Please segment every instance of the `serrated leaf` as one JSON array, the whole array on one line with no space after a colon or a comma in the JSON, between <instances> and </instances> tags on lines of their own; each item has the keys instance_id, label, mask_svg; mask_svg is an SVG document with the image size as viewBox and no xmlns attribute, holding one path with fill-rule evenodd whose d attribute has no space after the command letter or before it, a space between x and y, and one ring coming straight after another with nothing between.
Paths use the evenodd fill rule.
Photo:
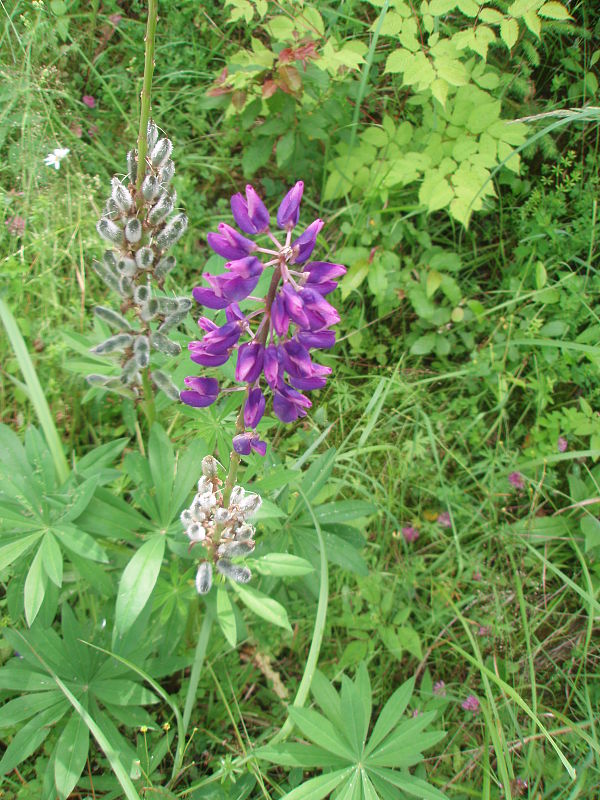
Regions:
<instances>
[{"instance_id":1,"label":"serrated leaf","mask_svg":"<svg viewBox=\"0 0 600 800\"><path fill-rule=\"evenodd\" d=\"M287 163L293 154L295 146L295 135L293 130L289 130L278 140L276 148L276 156L277 166L281 168Z\"/></svg>"},{"instance_id":2,"label":"serrated leaf","mask_svg":"<svg viewBox=\"0 0 600 800\"><path fill-rule=\"evenodd\" d=\"M75 710L68 721L62 732L56 747L54 757L54 771L56 788L62 800L69 796L77 783L85 765L89 746L89 731L86 724Z\"/></svg>"},{"instance_id":3,"label":"serrated leaf","mask_svg":"<svg viewBox=\"0 0 600 800\"><path fill-rule=\"evenodd\" d=\"M566 8L559 2L552 1L544 3L538 11L538 14L544 17L556 20L563 20L570 19L571 16Z\"/></svg>"},{"instance_id":4,"label":"serrated leaf","mask_svg":"<svg viewBox=\"0 0 600 800\"><path fill-rule=\"evenodd\" d=\"M512 49L518 39L519 29L518 22L514 19L508 18L502 20L500 27L500 36L510 51Z\"/></svg>"},{"instance_id":5,"label":"serrated leaf","mask_svg":"<svg viewBox=\"0 0 600 800\"><path fill-rule=\"evenodd\" d=\"M123 572L119 586L116 603L115 616L115 628L118 634L122 635L128 631L144 608L156 583L161 568L165 545L165 536L157 535L146 541L134 555Z\"/></svg>"},{"instance_id":6,"label":"serrated leaf","mask_svg":"<svg viewBox=\"0 0 600 800\"><path fill-rule=\"evenodd\" d=\"M247 607L251 611L258 616L275 625L291 632L291 628L286 610L281 604L250 586L245 586L230 580L231 587L239 596L241 600Z\"/></svg>"},{"instance_id":7,"label":"serrated leaf","mask_svg":"<svg viewBox=\"0 0 600 800\"><path fill-rule=\"evenodd\" d=\"M233 606L228 592L223 586L219 586L217 592L216 606L217 608L217 619L220 627L226 639L231 647L235 647L237 642L237 629Z\"/></svg>"}]
</instances>

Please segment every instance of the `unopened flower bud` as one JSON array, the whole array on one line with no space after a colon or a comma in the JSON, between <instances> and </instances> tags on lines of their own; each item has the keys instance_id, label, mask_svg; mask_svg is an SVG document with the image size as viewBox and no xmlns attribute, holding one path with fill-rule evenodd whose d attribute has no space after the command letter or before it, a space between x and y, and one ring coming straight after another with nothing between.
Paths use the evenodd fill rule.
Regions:
<instances>
[{"instance_id":1,"label":"unopened flower bud","mask_svg":"<svg viewBox=\"0 0 600 800\"><path fill-rule=\"evenodd\" d=\"M246 523L242 523L242 524L236 527L234 535L237 541L241 541L248 540L253 538L256 532L254 527Z\"/></svg>"},{"instance_id":2,"label":"unopened flower bud","mask_svg":"<svg viewBox=\"0 0 600 800\"><path fill-rule=\"evenodd\" d=\"M188 221L187 216L182 213L176 216L170 221L156 238L156 243L160 249L165 250L174 245L183 235L187 229Z\"/></svg>"},{"instance_id":3,"label":"unopened flower bud","mask_svg":"<svg viewBox=\"0 0 600 800\"><path fill-rule=\"evenodd\" d=\"M165 191L159 198L156 204L148 214L148 222L153 225L157 225L165 219L172 211L174 207L175 198L173 194Z\"/></svg>"},{"instance_id":4,"label":"unopened flower bud","mask_svg":"<svg viewBox=\"0 0 600 800\"><path fill-rule=\"evenodd\" d=\"M123 240L123 230L115 224L112 220L105 218L101 218L97 224L96 227L98 234L107 241L116 244L121 244Z\"/></svg>"},{"instance_id":5,"label":"unopened flower bud","mask_svg":"<svg viewBox=\"0 0 600 800\"><path fill-rule=\"evenodd\" d=\"M129 334L125 333L120 333L91 348L91 352L97 355L103 355L105 354L124 350L131 345L133 337Z\"/></svg>"},{"instance_id":6,"label":"unopened flower bud","mask_svg":"<svg viewBox=\"0 0 600 800\"><path fill-rule=\"evenodd\" d=\"M212 565L208 562L202 562L199 566L196 576L195 583L198 593L202 595L206 594L210 591L212 584Z\"/></svg>"},{"instance_id":7,"label":"unopened flower bud","mask_svg":"<svg viewBox=\"0 0 600 800\"><path fill-rule=\"evenodd\" d=\"M186 534L191 542L198 542L203 541L206 537L206 531L204 527L198 523L194 522L186 529Z\"/></svg>"},{"instance_id":8,"label":"unopened flower bud","mask_svg":"<svg viewBox=\"0 0 600 800\"><path fill-rule=\"evenodd\" d=\"M241 486L235 485L232 489L229 502L230 506L236 506L240 504L244 498L245 492Z\"/></svg>"},{"instance_id":9,"label":"unopened flower bud","mask_svg":"<svg viewBox=\"0 0 600 800\"><path fill-rule=\"evenodd\" d=\"M150 269L153 263L154 259L154 254L151 248L146 246L143 246L136 252L135 261L139 269L147 270Z\"/></svg>"},{"instance_id":10,"label":"unopened flower bud","mask_svg":"<svg viewBox=\"0 0 600 800\"><path fill-rule=\"evenodd\" d=\"M215 479L218 475L218 463L214 457L209 454L202 459L201 466L203 476L210 480Z\"/></svg>"},{"instance_id":11,"label":"unopened flower bud","mask_svg":"<svg viewBox=\"0 0 600 800\"><path fill-rule=\"evenodd\" d=\"M102 306L96 306L93 310L95 314L110 326L119 330L125 329L127 330L131 330L131 325L125 317L112 309Z\"/></svg>"},{"instance_id":12,"label":"unopened flower bud","mask_svg":"<svg viewBox=\"0 0 600 800\"><path fill-rule=\"evenodd\" d=\"M157 177L153 175L146 175L142 184L142 195L146 201L151 202L157 197L161 189L161 184Z\"/></svg>"},{"instance_id":13,"label":"unopened flower bud","mask_svg":"<svg viewBox=\"0 0 600 800\"><path fill-rule=\"evenodd\" d=\"M226 558L222 558L217 561L216 566L217 570L222 574L238 583L244 584L250 582L252 575L249 568L241 565L234 564Z\"/></svg>"},{"instance_id":14,"label":"unopened flower bud","mask_svg":"<svg viewBox=\"0 0 600 800\"><path fill-rule=\"evenodd\" d=\"M158 389L162 391L171 401L179 401L179 388L174 383L170 377L160 370L153 370L151 374L152 381Z\"/></svg>"},{"instance_id":15,"label":"unopened flower bud","mask_svg":"<svg viewBox=\"0 0 600 800\"><path fill-rule=\"evenodd\" d=\"M176 260L174 256L166 256L160 260L154 270L154 275L157 280L161 280L174 268L176 264Z\"/></svg>"},{"instance_id":16,"label":"unopened flower bud","mask_svg":"<svg viewBox=\"0 0 600 800\"><path fill-rule=\"evenodd\" d=\"M136 243L140 241L142 236L142 223L135 217L128 220L125 227L125 237L127 241L132 243Z\"/></svg>"},{"instance_id":17,"label":"unopened flower bud","mask_svg":"<svg viewBox=\"0 0 600 800\"><path fill-rule=\"evenodd\" d=\"M189 527L194 521L193 517L189 509L185 509L180 516L180 520L184 528Z\"/></svg>"},{"instance_id":18,"label":"unopened flower bud","mask_svg":"<svg viewBox=\"0 0 600 800\"><path fill-rule=\"evenodd\" d=\"M246 516L250 516L256 513L262 505L262 500L259 494L247 494L239 505L241 512Z\"/></svg>"},{"instance_id":19,"label":"unopened flower bud","mask_svg":"<svg viewBox=\"0 0 600 800\"><path fill-rule=\"evenodd\" d=\"M171 341L167 336L158 332L153 332L150 337L150 344L155 349L169 356L174 357L181 353L181 346L176 342Z\"/></svg>"},{"instance_id":20,"label":"unopened flower bud","mask_svg":"<svg viewBox=\"0 0 600 800\"><path fill-rule=\"evenodd\" d=\"M172 142L168 138L163 138L158 140L152 149L149 157L153 167L158 168L169 158L172 152L173 148Z\"/></svg>"},{"instance_id":21,"label":"unopened flower bud","mask_svg":"<svg viewBox=\"0 0 600 800\"><path fill-rule=\"evenodd\" d=\"M133 199L129 191L116 176L112 178L112 187L111 198L120 211L124 212L128 212L131 208L133 204Z\"/></svg>"}]
</instances>

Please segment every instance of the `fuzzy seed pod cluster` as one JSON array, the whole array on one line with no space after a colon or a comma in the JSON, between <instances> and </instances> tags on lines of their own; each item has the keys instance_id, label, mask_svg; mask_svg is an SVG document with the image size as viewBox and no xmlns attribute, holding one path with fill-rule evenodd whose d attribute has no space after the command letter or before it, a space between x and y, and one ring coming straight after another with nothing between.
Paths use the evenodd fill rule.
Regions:
<instances>
[{"instance_id":1,"label":"fuzzy seed pod cluster","mask_svg":"<svg viewBox=\"0 0 600 800\"><path fill-rule=\"evenodd\" d=\"M181 521L190 543L190 549L199 546L204 550L197 572L195 582L197 591L201 594L207 594L212 587L213 565L219 573L239 583L248 583L252 576L249 568L232 560L249 555L254 549L255 528L246 521L259 510L262 500L257 493L248 493L240 486L234 486L230 494L228 505L224 505L221 483L217 476L216 460L208 455L202 462L202 476L198 483L198 490L190 507L182 512Z\"/></svg>"},{"instance_id":2,"label":"fuzzy seed pod cluster","mask_svg":"<svg viewBox=\"0 0 600 800\"><path fill-rule=\"evenodd\" d=\"M190 298L165 296L162 290L167 274L175 267L176 259L169 251L187 230L186 214L176 212L177 194L170 184L175 171L172 156L172 141L160 137L156 125L152 121L148 125L148 154L144 168L144 176L138 188L138 169L137 150L129 151L127 158L128 175L125 181L113 176L111 195L107 201L103 215L96 226L99 234L110 246L92 267L110 289L121 297L120 311L98 305L93 312L114 331L114 335L92 348L94 355L117 354L121 369L121 376L88 375L88 383L119 391L130 389L136 396L142 383L142 372L150 367L152 350L173 358L181 352L181 346L169 338L169 333L181 323L190 311L192 304ZM159 369L153 369L150 374L153 384L173 400L179 400L179 391L168 375ZM135 319L131 323L127 318L129 311Z\"/></svg>"}]
</instances>

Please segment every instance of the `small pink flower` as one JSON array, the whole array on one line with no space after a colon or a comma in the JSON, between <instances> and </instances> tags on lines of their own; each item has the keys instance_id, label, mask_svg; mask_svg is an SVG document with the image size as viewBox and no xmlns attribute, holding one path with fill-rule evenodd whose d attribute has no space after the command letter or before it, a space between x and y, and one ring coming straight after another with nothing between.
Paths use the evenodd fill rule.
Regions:
<instances>
[{"instance_id":1,"label":"small pink flower","mask_svg":"<svg viewBox=\"0 0 600 800\"><path fill-rule=\"evenodd\" d=\"M23 217L19 216L13 216L5 221L9 233L14 236L22 236L25 230L26 225L26 221Z\"/></svg>"},{"instance_id":2,"label":"small pink flower","mask_svg":"<svg viewBox=\"0 0 600 800\"><path fill-rule=\"evenodd\" d=\"M415 718L419 716L420 716L421 713L419 709L414 709L412 713L412 717Z\"/></svg>"},{"instance_id":3,"label":"small pink flower","mask_svg":"<svg viewBox=\"0 0 600 800\"><path fill-rule=\"evenodd\" d=\"M82 101L88 108L93 109L96 105L96 101L94 97L90 95L85 95L82 97Z\"/></svg>"},{"instance_id":4,"label":"small pink flower","mask_svg":"<svg viewBox=\"0 0 600 800\"><path fill-rule=\"evenodd\" d=\"M488 626L480 625L478 629L478 636L482 637L486 637L490 636L491 632L492 632L490 627Z\"/></svg>"},{"instance_id":5,"label":"small pink flower","mask_svg":"<svg viewBox=\"0 0 600 800\"><path fill-rule=\"evenodd\" d=\"M557 448L560 453L565 452L568 448L568 444L567 439L563 436L559 436L557 442Z\"/></svg>"},{"instance_id":6,"label":"small pink flower","mask_svg":"<svg viewBox=\"0 0 600 800\"><path fill-rule=\"evenodd\" d=\"M71 132L78 138L81 138L83 134L83 130L81 126L77 122L73 122L70 127Z\"/></svg>"},{"instance_id":7,"label":"small pink flower","mask_svg":"<svg viewBox=\"0 0 600 800\"><path fill-rule=\"evenodd\" d=\"M474 695L470 694L461 704L462 708L467 711L470 711L474 714L478 713L480 706L478 698Z\"/></svg>"},{"instance_id":8,"label":"small pink flower","mask_svg":"<svg viewBox=\"0 0 600 800\"><path fill-rule=\"evenodd\" d=\"M433 686L433 691L434 695L442 697L446 697L446 689L444 680L440 680L435 682Z\"/></svg>"},{"instance_id":9,"label":"small pink flower","mask_svg":"<svg viewBox=\"0 0 600 800\"><path fill-rule=\"evenodd\" d=\"M482 574L479 570L475 570L472 574L472 580L478 582L482 581Z\"/></svg>"},{"instance_id":10,"label":"small pink flower","mask_svg":"<svg viewBox=\"0 0 600 800\"><path fill-rule=\"evenodd\" d=\"M98 131L98 126L94 125L93 125L88 128L87 132L90 137L90 138L94 138Z\"/></svg>"},{"instance_id":11,"label":"small pink flower","mask_svg":"<svg viewBox=\"0 0 600 800\"><path fill-rule=\"evenodd\" d=\"M412 526L402 527L402 534L406 542L410 543L416 541L419 536L419 530Z\"/></svg>"},{"instance_id":12,"label":"small pink flower","mask_svg":"<svg viewBox=\"0 0 600 800\"><path fill-rule=\"evenodd\" d=\"M515 471L508 474L508 480L511 485L517 489L521 490L525 488L525 481L521 473Z\"/></svg>"},{"instance_id":13,"label":"small pink flower","mask_svg":"<svg viewBox=\"0 0 600 800\"><path fill-rule=\"evenodd\" d=\"M441 527L451 528L452 524L449 512L446 511L439 514L437 518L437 522Z\"/></svg>"},{"instance_id":14,"label":"small pink flower","mask_svg":"<svg viewBox=\"0 0 600 800\"><path fill-rule=\"evenodd\" d=\"M116 13L111 15L110 15L108 19L114 25L112 26L117 26L121 20L123 16L117 13Z\"/></svg>"}]
</instances>

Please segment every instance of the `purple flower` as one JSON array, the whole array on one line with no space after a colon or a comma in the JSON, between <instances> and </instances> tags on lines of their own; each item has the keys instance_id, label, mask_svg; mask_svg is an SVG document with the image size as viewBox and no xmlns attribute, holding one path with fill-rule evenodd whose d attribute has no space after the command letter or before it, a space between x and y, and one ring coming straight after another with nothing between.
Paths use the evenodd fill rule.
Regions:
<instances>
[{"instance_id":1,"label":"purple flower","mask_svg":"<svg viewBox=\"0 0 600 800\"><path fill-rule=\"evenodd\" d=\"M26 220L20 216L16 215L4 221L9 233L14 236L20 237L24 234L26 226Z\"/></svg>"},{"instance_id":2,"label":"purple flower","mask_svg":"<svg viewBox=\"0 0 600 800\"><path fill-rule=\"evenodd\" d=\"M281 203L277 215L277 223L280 228L284 228L290 230L298 223L299 217L299 209L304 187L304 183L299 180L287 194Z\"/></svg>"},{"instance_id":3,"label":"purple flower","mask_svg":"<svg viewBox=\"0 0 600 800\"><path fill-rule=\"evenodd\" d=\"M448 528L452 527L451 518L449 512L445 511L440 513L437 518L437 522L440 526Z\"/></svg>"},{"instance_id":4,"label":"purple flower","mask_svg":"<svg viewBox=\"0 0 600 800\"><path fill-rule=\"evenodd\" d=\"M525 481L523 477L520 472L512 471L508 476L508 480L511 485L516 488L520 490L525 489Z\"/></svg>"},{"instance_id":5,"label":"purple flower","mask_svg":"<svg viewBox=\"0 0 600 800\"><path fill-rule=\"evenodd\" d=\"M225 310L226 324L220 326L207 317L201 317L198 324L205 336L189 345L191 360L206 367L222 366L236 352L235 381L245 384L246 394L243 409L244 428L254 429L264 415L267 400L264 389L271 388L274 414L283 422L291 422L305 416L312 403L302 392L322 389L332 369L313 362L310 351L331 348L335 343L335 333L331 328L340 321L338 311L324 298L337 287L337 281L345 272L343 265L322 261L309 261L323 224L321 219L314 220L292 243L292 230L298 223L304 184L299 180L285 196L278 209L276 224L286 232L283 242L269 228L271 218L264 204L252 186L247 185L245 196L238 193L231 198L231 208L236 223L243 233L253 236L265 234L265 244L260 246L226 223L219 223L217 232L208 233L208 244L216 253L229 260L222 275L204 274L205 285L194 288L193 295L197 302L216 311ZM250 430L235 436L235 449L241 456L252 452L265 453L266 445ZM269 292L262 300L252 296L263 271L272 269ZM239 309L242 301L260 304L253 310ZM192 398L196 403L208 402L209 391L198 392L203 399Z\"/></svg>"},{"instance_id":6,"label":"purple flower","mask_svg":"<svg viewBox=\"0 0 600 800\"><path fill-rule=\"evenodd\" d=\"M233 439L233 447L236 453L248 456L252 450L256 452L263 457L266 453L266 443L260 439L257 434L247 432L235 436Z\"/></svg>"},{"instance_id":7,"label":"purple flower","mask_svg":"<svg viewBox=\"0 0 600 800\"><path fill-rule=\"evenodd\" d=\"M411 543L415 541L419 538L419 533L418 529L412 526L408 526L401 529L402 535L407 543Z\"/></svg>"},{"instance_id":8,"label":"purple flower","mask_svg":"<svg viewBox=\"0 0 600 800\"><path fill-rule=\"evenodd\" d=\"M464 710L469 711L475 714L480 710L480 704L478 699L475 695L471 694L461 703L461 706Z\"/></svg>"},{"instance_id":9,"label":"purple flower","mask_svg":"<svg viewBox=\"0 0 600 800\"><path fill-rule=\"evenodd\" d=\"M559 436L557 442L557 448L560 453L565 452L568 448L568 443L567 439L563 436Z\"/></svg>"},{"instance_id":10,"label":"purple flower","mask_svg":"<svg viewBox=\"0 0 600 800\"><path fill-rule=\"evenodd\" d=\"M238 226L245 232L251 234L257 234L265 232L269 228L270 217L268 212L262 201L254 189L251 185L246 185L246 199L239 193L232 196L231 201L231 208L233 216Z\"/></svg>"},{"instance_id":11,"label":"purple flower","mask_svg":"<svg viewBox=\"0 0 600 800\"><path fill-rule=\"evenodd\" d=\"M188 377L183 380L188 388L188 390L181 391L180 396L181 400L188 405L195 407L205 407L211 405L217 398L219 391L219 385L217 380L213 378L192 377Z\"/></svg>"},{"instance_id":12,"label":"purple flower","mask_svg":"<svg viewBox=\"0 0 600 800\"><path fill-rule=\"evenodd\" d=\"M82 97L82 101L88 108L93 109L96 105L96 101L94 97L90 95L85 95Z\"/></svg>"},{"instance_id":13,"label":"purple flower","mask_svg":"<svg viewBox=\"0 0 600 800\"><path fill-rule=\"evenodd\" d=\"M446 696L446 688L444 680L439 680L434 683L433 688L433 694L437 696L444 697Z\"/></svg>"}]
</instances>

